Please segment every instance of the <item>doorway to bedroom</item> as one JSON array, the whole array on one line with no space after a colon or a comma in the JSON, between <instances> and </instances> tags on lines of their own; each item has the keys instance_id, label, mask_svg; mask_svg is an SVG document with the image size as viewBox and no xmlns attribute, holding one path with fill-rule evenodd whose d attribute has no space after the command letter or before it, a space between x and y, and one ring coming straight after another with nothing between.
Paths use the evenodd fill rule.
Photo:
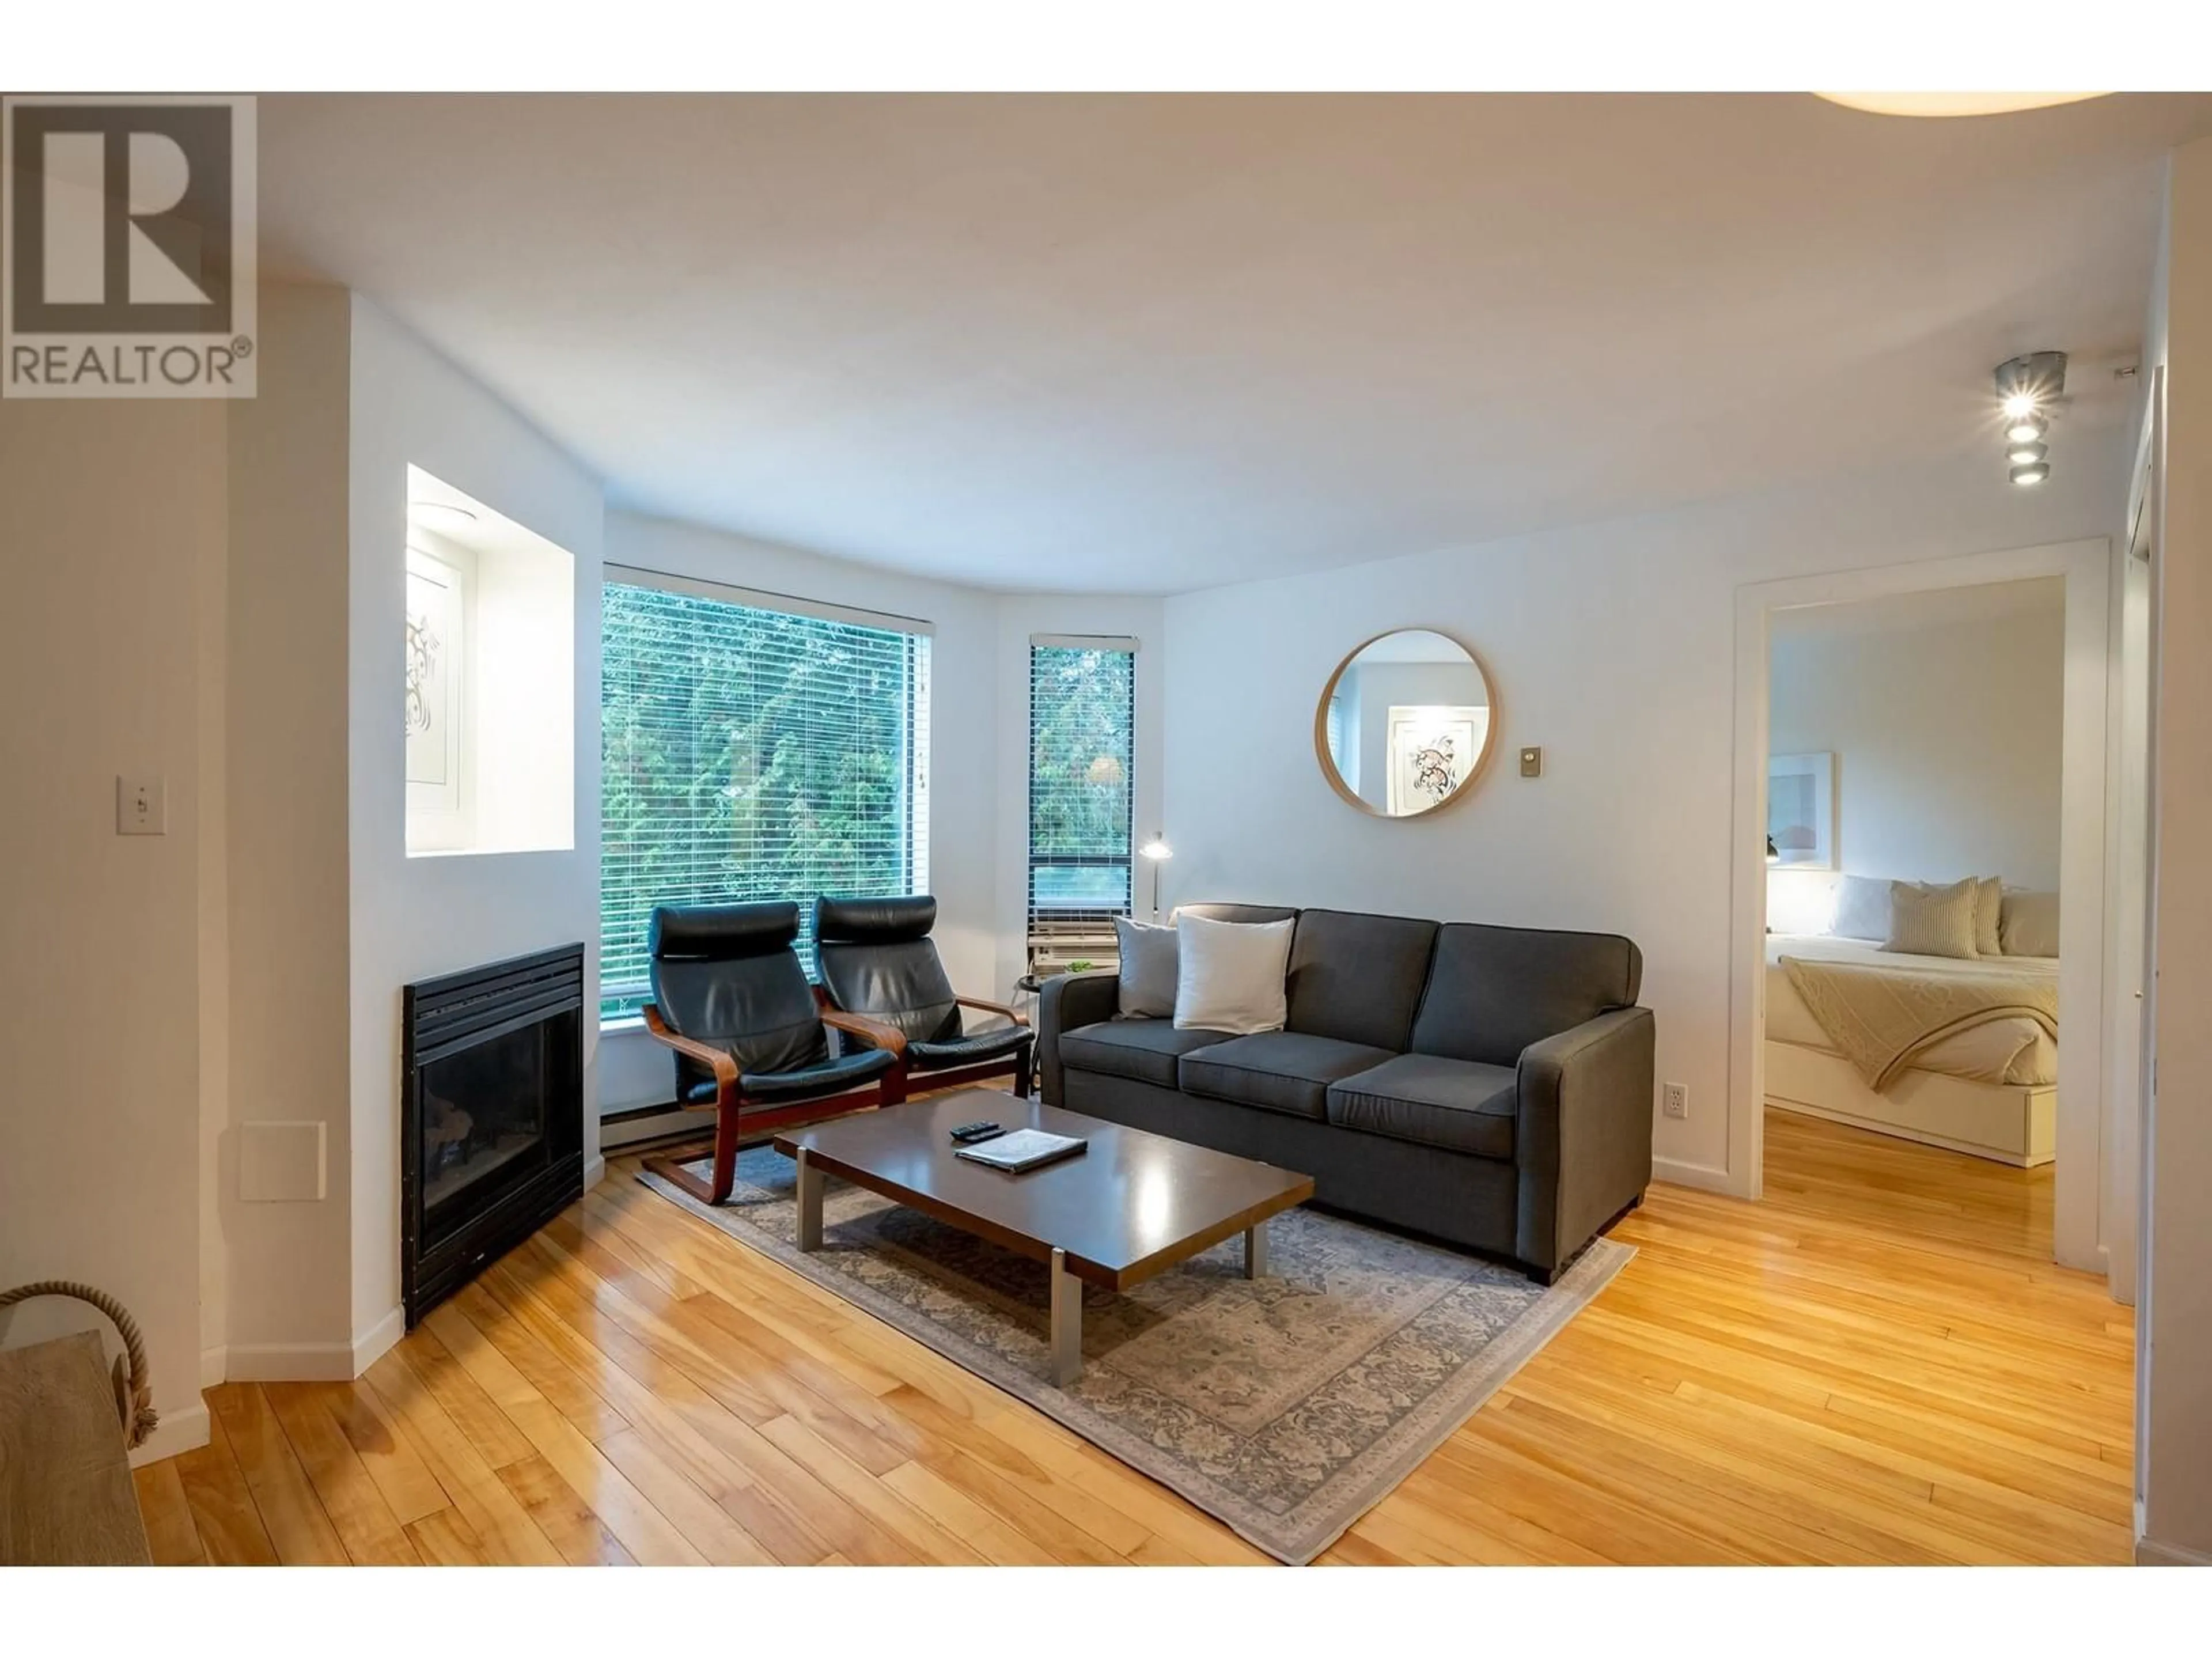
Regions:
<instances>
[{"instance_id":1,"label":"doorway to bedroom","mask_svg":"<svg viewBox=\"0 0 2212 1659\"><path fill-rule=\"evenodd\" d=\"M1978 1187L1996 1178L2019 1192L2011 1249L2105 1277L2116 1300L2132 1300L2139 1179L2129 1147L2142 1094L2118 1075L2130 1041L2124 1015L2142 981L2124 965L2124 917L2143 908L2143 882L2129 883L2128 758L2145 735L2121 717L2126 686L2146 669L2124 624L2140 586L2134 551L2100 538L1751 583L1738 588L1728 1187L1758 1200L1771 1179L1788 1179L1838 1203L1915 1186L1899 1160L1936 1163ZM1770 741L1777 641L1840 632L1852 653L1887 663L1880 695L1917 685L1903 712L1926 726L2005 701L2033 708L2037 697L1990 669L1976 679L1948 629L1954 623L2017 641L2056 629L2059 667L2057 854L2055 890L2036 889L2037 834L2015 821L1983 829L1981 842L1948 842L1955 864L1933 866L1924 830L1910 866L1872 866L1888 826L1862 824L1866 769L1857 733L1783 732ZM1913 1064L1943 1041L1992 1027L1965 1046L2001 1043L2004 1021L2039 1027L2056 1060L2050 1160L2039 1163L2034 1042L2022 1035L1998 1073L2030 1080L1992 1083ZM1814 1133L1858 1150L1852 1170L1796 1174L1767 1155L1769 1118L1784 1132ZM1972 1150L1899 1133L1899 1081L1914 1070L1996 1093L1958 1095L1945 1083L1919 1083L1906 1091L1959 1109L1929 1132ZM1953 974L2015 974L2002 995L1936 978L1883 987L1881 970L1910 955L1951 963ZM2057 932L2056 994L2022 983L2037 927ZM1899 1211L1931 1225L1975 1206L1955 1192L1902 1198ZM1768 1031L1769 975L1786 980L1802 1004L1801 1054L1783 1053L1796 1008L1785 1006ZM1823 939L1873 958L1790 973L1781 957L1817 957ZM2049 736L2009 735L1994 719L1979 729L1984 746L2049 745ZM1984 775L1982 761L1946 763L1932 774L1923 759L1917 774L1922 795L1959 769ZM1885 950L1893 922L1932 948ZM1890 901L1874 925L1850 914L1870 895ZM1948 1012L1922 1031L1898 1033L1931 1005ZM1994 954L1984 953L1991 878L1998 933ZM1821 1095L1792 1069L1821 1071L1835 1087ZM2018 1164L1985 1156L1987 1148L2017 1145ZM1803 948L1772 951L1769 926ZM2003 949L2008 897L2016 957ZM2009 1114L2009 1126L1989 1121L1992 1104ZM1936 1059L1971 1065L1957 1048ZM1769 1056L1784 1060L1770 1089Z\"/></svg>"},{"instance_id":2,"label":"doorway to bedroom","mask_svg":"<svg viewBox=\"0 0 2212 1659\"><path fill-rule=\"evenodd\" d=\"M2058 1136L2059 927L2066 623L2064 578L2048 575L1792 608L1772 615L1768 629L1763 1168L1765 1191L1800 1206L1837 1207L1952 1242L2050 1261Z\"/></svg>"}]
</instances>

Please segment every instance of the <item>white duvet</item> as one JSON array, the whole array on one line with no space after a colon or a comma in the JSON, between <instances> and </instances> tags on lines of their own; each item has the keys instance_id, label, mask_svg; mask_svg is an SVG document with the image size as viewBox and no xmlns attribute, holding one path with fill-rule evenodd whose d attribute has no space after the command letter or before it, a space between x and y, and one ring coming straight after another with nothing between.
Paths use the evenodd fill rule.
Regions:
<instances>
[{"instance_id":1,"label":"white duvet","mask_svg":"<svg viewBox=\"0 0 2212 1659\"><path fill-rule=\"evenodd\" d=\"M1832 1054L1838 1052L1778 965L1783 956L1937 972L2017 973L2054 979L2059 968L2057 957L1986 957L1968 960L1887 952L1871 942L1825 935L1771 935L1766 939L1766 1038ZM1993 1021L1943 1039L1916 1055L1913 1068L1978 1081L2032 1086L2055 1085L2057 1073L2057 1045L2038 1023L2025 1018Z\"/></svg>"}]
</instances>

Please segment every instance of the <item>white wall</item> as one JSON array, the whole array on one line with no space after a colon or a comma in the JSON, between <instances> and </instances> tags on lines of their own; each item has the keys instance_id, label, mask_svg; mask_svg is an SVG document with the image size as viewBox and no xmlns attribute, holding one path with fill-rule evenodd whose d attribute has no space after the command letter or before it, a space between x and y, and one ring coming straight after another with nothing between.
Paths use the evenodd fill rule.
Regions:
<instances>
[{"instance_id":1,"label":"white wall","mask_svg":"<svg viewBox=\"0 0 2212 1659\"><path fill-rule=\"evenodd\" d=\"M0 663L0 773L9 780L0 840L6 887L0 942L0 1045L9 1067L0 1117L0 1286L50 1276L86 1279L118 1296L143 1328L163 1428L146 1455L166 1455L205 1440L206 1416L198 1397L202 1039L200 920L217 858L207 846L210 692L201 684L224 556L226 422L222 405L210 402L0 402L0 558L9 627ZM116 775L155 773L166 778L167 834L125 839L116 835ZM0 1340L14 1346L68 1328L105 1327L88 1308L41 1302L0 1316Z\"/></svg>"},{"instance_id":2,"label":"white wall","mask_svg":"<svg viewBox=\"0 0 2212 1659\"><path fill-rule=\"evenodd\" d=\"M262 353L258 397L230 405L230 542L224 658L226 890L216 979L224 987L227 1089L216 1097L216 1209L210 1223L227 1287L222 1318L204 1334L212 1367L235 1376L301 1375L303 1354L336 1373L349 1347L350 1105L343 1082L349 1046L347 705L349 295L337 288L264 284L259 297ZM242 1204L237 1196L240 1141L260 1122L321 1124L326 1197Z\"/></svg>"},{"instance_id":3,"label":"white wall","mask_svg":"<svg viewBox=\"0 0 2212 1659\"><path fill-rule=\"evenodd\" d=\"M2145 1409L2137 1439L2143 1559L2212 1560L2212 1206L2203 1196L2212 1187L2212 869L2203 855L2212 825L2212 139L2181 148L2172 158L2162 307L2155 311L2146 368L2166 369L2162 541L2155 578L2160 583L2155 750L2155 1096L2149 1127L2144 1267L2138 1304L2139 1373Z\"/></svg>"},{"instance_id":4,"label":"white wall","mask_svg":"<svg viewBox=\"0 0 2212 1659\"><path fill-rule=\"evenodd\" d=\"M575 940L586 944L586 1006L597 995L599 594L604 509L598 480L498 400L365 300L352 299L349 454L348 797L350 894L351 1334L356 1366L398 1333L400 988L412 981ZM570 553L574 560L575 676L573 683L576 830L570 850L407 859L404 848L403 631L407 467L415 464ZM587 1159L596 1159L596 1024L586 1019L584 1057Z\"/></svg>"},{"instance_id":5,"label":"white wall","mask_svg":"<svg viewBox=\"0 0 2212 1659\"><path fill-rule=\"evenodd\" d=\"M1841 622L1831 630L1777 635L1771 646L1770 747L1774 754L1833 751L1837 760L1838 866L1849 872L1878 878L1944 882L1996 873L2011 884L2055 892L2058 884L2064 629L2062 583L2051 582L2052 603L2037 610L1932 625L1859 631Z\"/></svg>"},{"instance_id":6,"label":"white wall","mask_svg":"<svg viewBox=\"0 0 2212 1659\"><path fill-rule=\"evenodd\" d=\"M2122 434L2081 429L2069 434L2051 484L2031 493L2008 485L1997 457L1982 444L1927 466L1169 599L1164 796L1179 856L1167 871L1172 900L1241 899L1627 933L1645 952L1644 1002L1657 1014L1659 1076L1689 1085L1690 1118L1657 1121L1655 1146L1667 1174L1718 1183L1726 1164L1729 1060L1735 588L1749 581L2107 534L2124 487ZM1344 652L1364 637L1407 625L1446 630L1480 653L1493 680L1503 746L1543 745L1544 776L1532 781L1496 767L1464 801L1411 822L1370 819L1335 798L1318 773L1310 738L1316 696Z\"/></svg>"}]
</instances>

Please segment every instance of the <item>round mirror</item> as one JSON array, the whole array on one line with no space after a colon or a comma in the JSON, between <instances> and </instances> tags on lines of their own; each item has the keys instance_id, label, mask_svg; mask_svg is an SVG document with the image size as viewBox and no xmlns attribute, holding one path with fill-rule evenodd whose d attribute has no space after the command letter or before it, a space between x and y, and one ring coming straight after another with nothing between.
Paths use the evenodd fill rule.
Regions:
<instances>
[{"instance_id":1,"label":"round mirror","mask_svg":"<svg viewBox=\"0 0 2212 1659\"><path fill-rule=\"evenodd\" d=\"M1465 793L1482 771L1492 745L1494 702L1487 676L1474 653L1452 638L1431 629L1397 629L1370 640L1343 659L1323 690L1316 718L1316 748L1325 775L1343 799L1373 815L1403 818L1431 811Z\"/></svg>"}]
</instances>

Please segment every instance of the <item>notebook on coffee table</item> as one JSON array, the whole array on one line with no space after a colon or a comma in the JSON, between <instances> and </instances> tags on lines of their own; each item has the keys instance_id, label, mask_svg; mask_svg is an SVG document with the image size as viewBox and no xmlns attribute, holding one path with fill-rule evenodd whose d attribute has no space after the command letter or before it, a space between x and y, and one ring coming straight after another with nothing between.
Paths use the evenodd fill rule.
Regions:
<instances>
[{"instance_id":1,"label":"notebook on coffee table","mask_svg":"<svg viewBox=\"0 0 2212 1659\"><path fill-rule=\"evenodd\" d=\"M1019 1128L972 1146L958 1147L956 1157L1011 1172L1020 1172L1083 1152L1089 1143L1082 1138L1062 1135L1033 1128Z\"/></svg>"}]
</instances>

